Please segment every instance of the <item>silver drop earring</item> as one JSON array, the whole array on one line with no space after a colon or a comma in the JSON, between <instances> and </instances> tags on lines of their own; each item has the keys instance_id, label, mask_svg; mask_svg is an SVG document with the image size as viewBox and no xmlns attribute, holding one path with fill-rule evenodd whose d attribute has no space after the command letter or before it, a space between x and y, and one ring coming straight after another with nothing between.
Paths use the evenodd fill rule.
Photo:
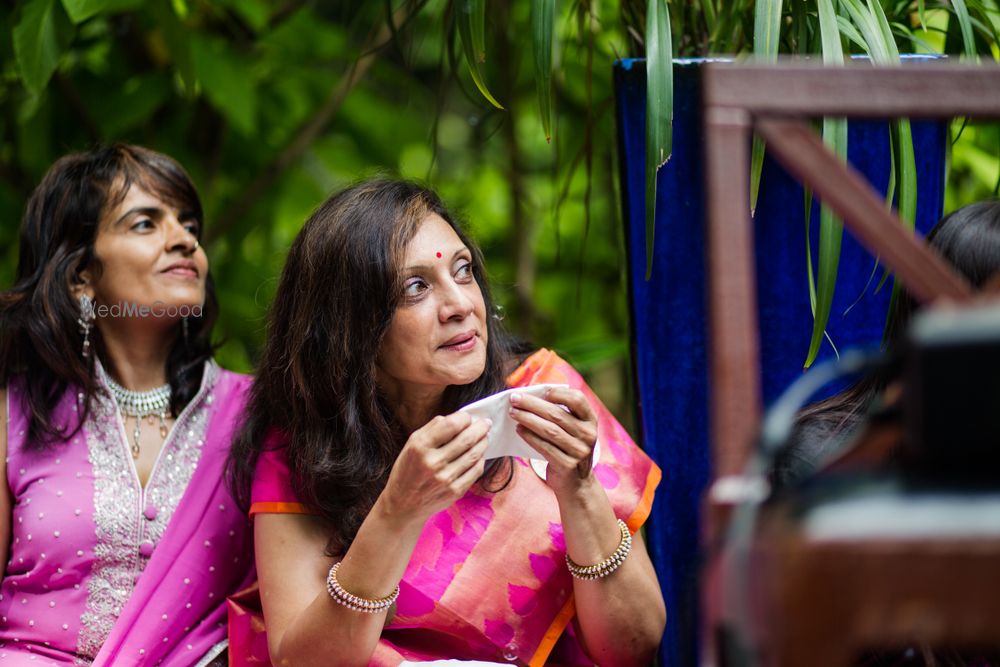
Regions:
<instances>
[{"instance_id":1,"label":"silver drop earring","mask_svg":"<svg viewBox=\"0 0 1000 667\"><path fill-rule=\"evenodd\" d=\"M499 304L495 304L493 308L493 313L492 317L498 321L503 321L505 317L505 312L503 306Z\"/></svg>"},{"instance_id":2,"label":"silver drop earring","mask_svg":"<svg viewBox=\"0 0 1000 667\"><path fill-rule=\"evenodd\" d=\"M94 304L93 300L85 294L81 294L79 298L80 314L77 321L80 331L83 335L83 340L82 355L84 359L89 358L90 354L90 345L89 334L95 317Z\"/></svg>"}]
</instances>

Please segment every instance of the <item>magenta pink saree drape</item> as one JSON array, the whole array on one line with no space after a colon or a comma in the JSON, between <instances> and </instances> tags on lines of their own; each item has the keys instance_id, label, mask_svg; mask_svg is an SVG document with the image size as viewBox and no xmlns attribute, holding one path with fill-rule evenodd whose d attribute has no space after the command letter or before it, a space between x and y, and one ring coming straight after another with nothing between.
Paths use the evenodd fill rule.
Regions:
<instances>
[{"instance_id":1,"label":"magenta pink saree drape","mask_svg":"<svg viewBox=\"0 0 1000 667\"><path fill-rule=\"evenodd\" d=\"M225 482L224 467L234 432L238 429L249 379L223 371L216 386L214 406L198 466L160 544L147 565L122 613L94 662L94 666L149 665L191 666L226 638L226 597L254 581L252 536L246 519L230 495Z\"/></svg>"}]
</instances>

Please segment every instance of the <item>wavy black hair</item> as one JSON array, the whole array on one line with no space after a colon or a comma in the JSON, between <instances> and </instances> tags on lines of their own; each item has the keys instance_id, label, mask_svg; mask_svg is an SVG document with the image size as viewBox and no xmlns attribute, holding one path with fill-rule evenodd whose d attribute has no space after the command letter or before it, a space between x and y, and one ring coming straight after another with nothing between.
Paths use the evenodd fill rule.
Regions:
<instances>
[{"instance_id":1,"label":"wavy black hair","mask_svg":"<svg viewBox=\"0 0 1000 667\"><path fill-rule=\"evenodd\" d=\"M490 314L494 309L481 253L433 191L410 181L379 178L358 183L328 198L306 222L291 247L269 315L267 337L246 411L245 426L233 445L228 468L233 495L246 507L258 458L272 429L283 434L293 483L302 501L327 520L334 530L327 550L333 555L345 552L384 486L392 466L408 436L376 380L376 365L383 338L403 297L400 267L405 248L426 216L436 214L449 224L473 255L473 273ZM473 383L447 387L440 409L444 415L465 404L504 389L512 358L525 350L514 343L496 317L489 317L485 370ZM479 484L493 491L505 486L514 471L508 458L491 461Z\"/></svg>"},{"instance_id":2,"label":"wavy black hair","mask_svg":"<svg viewBox=\"0 0 1000 667\"><path fill-rule=\"evenodd\" d=\"M787 486L811 472L826 451L863 418L893 377L891 368L887 367L865 377L841 392L806 407L797 418L792 444L778 459L772 473L772 480L776 486ZM978 290L984 287L1000 273L1000 200L986 200L967 205L942 218L927 235L927 242ZM901 290L892 308L884 342L886 349L896 349L901 342L918 304L905 290Z\"/></svg>"},{"instance_id":3,"label":"wavy black hair","mask_svg":"<svg viewBox=\"0 0 1000 667\"><path fill-rule=\"evenodd\" d=\"M83 338L78 323L82 309L73 295L73 287L81 284L84 269L99 274L102 266L94 251L101 216L121 202L134 183L181 210L190 211L202 230L203 211L195 186L183 168L169 156L136 145L113 144L62 157L52 165L30 197L21 223L18 266L14 286L0 293L0 387L6 387L14 377L23 377L26 407L30 414L27 447L41 451L56 441L63 441L79 430L88 413L95 388L95 359L105 356L102 341L96 326L90 333L95 354L82 357ZM199 389L203 365L212 356L211 331L219 311L210 272L206 282L206 298L201 317L189 318L187 338L178 336L168 355L167 372L172 391L170 411L176 417ZM53 424L52 412L67 388L73 386L85 395L84 408L75 424Z\"/></svg>"}]
</instances>

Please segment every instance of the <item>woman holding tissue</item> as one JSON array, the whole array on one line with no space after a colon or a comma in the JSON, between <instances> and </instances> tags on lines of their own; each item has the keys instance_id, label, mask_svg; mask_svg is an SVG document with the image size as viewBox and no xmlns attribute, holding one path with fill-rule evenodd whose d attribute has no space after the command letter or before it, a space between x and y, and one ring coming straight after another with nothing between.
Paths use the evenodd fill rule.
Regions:
<instances>
[{"instance_id":1,"label":"woman holding tissue","mask_svg":"<svg viewBox=\"0 0 1000 667\"><path fill-rule=\"evenodd\" d=\"M409 182L378 179L357 184L331 197L307 221L290 251L270 316L268 336L248 408L248 421L231 454L232 483L254 516L257 565L270 661L280 665L389 665L446 659L527 664L645 664L652 658L666 622L662 595L638 530L648 514L660 473L567 363L543 348L522 361L493 311L481 255L433 193ZM231 613L231 657L235 666L262 659ZM478 418L458 408L502 391L522 387L526 390L492 399L492 418ZM524 442L547 469L515 457L486 458L487 449L502 453Z\"/></svg>"}]
</instances>

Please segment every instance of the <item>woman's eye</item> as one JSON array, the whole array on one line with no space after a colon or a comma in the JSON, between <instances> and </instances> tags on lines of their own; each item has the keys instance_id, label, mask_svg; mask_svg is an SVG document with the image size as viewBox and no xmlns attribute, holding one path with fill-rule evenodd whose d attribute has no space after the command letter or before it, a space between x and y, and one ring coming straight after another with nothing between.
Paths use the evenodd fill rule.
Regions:
<instances>
[{"instance_id":1,"label":"woman's eye","mask_svg":"<svg viewBox=\"0 0 1000 667\"><path fill-rule=\"evenodd\" d=\"M200 236L199 235L200 227L199 222L194 221L184 223L185 229L192 235L196 237Z\"/></svg>"},{"instance_id":2,"label":"woman's eye","mask_svg":"<svg viewBox=\"0 0 1000 667\"><path fill-rule=\"evenodd\" d=\"M404 286L404 295L408 298L410 298L418 296L426 289L427 285L425 281L418 279L406 283Z\"/></svg>"},{"instance_id":3,"label":"woman's eye","mask_svg":"<svg viewBox=\"0 0 1000 667\"><path fill-rule=\"evenodd\" d=\"M472 279L473 275L472 264L469 262L464 262L459 268L456 274L456 278L460 280Z\"/></svg>"},{"instance_id":4,"label":"woman's eye","mask_svg":"<svg viewBox=\"0 0 1000 667\"><path fill-rule=\"evenodd\" d=\"M153 221L144 218L137 221L131 226L131 230L143 231L148 229L152 229L155 225L154 225Z\"/></svg>"}]
</instances>

